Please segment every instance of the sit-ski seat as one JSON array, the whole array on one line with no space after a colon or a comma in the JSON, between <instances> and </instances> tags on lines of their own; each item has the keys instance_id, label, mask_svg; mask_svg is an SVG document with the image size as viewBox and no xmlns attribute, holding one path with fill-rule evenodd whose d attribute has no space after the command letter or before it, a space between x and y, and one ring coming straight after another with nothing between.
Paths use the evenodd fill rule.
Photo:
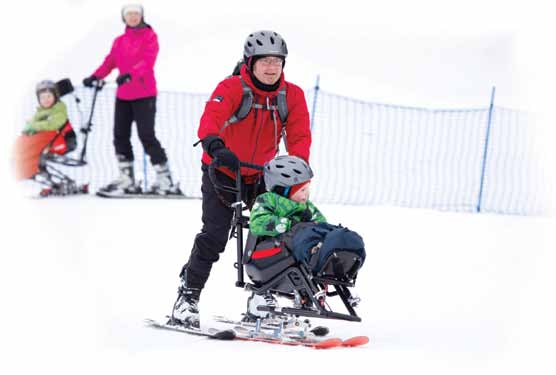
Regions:
<instances>
[{"instance_id":1,"label":"sit-ski seat","mask_svg":"<svg viewBox=\"0 0 556 375\"><path fill-rule=\"evenodd\" d=\"M320 276L312 274L306 264L297 260L281 238L258 237L249 232L244 250L242 262L244 269L253 283L249 288L259 295L268 292L293 300L294 304L293 308L281 308L279 313L292 315L356 321L361 321L354 309L354 300L348 288L354 286L355 274L353 279L331 277L327 275L328 270L334 271L334 264L338 270L337 262L338 258L334 255L328 257L323 266L323 272ZM325 304L326 296L340 296L350 315L332 312ZM262 311L271 311L264 307L258 307ZM335 291L328 291L329 286L333 287ZM360 266L356 265L353 269L358 270ZM360 262L356 258L355 263Z\"/></svg>"},{"instance_id":2,"label":"sit-ski seat","mask_svg":"<svg viewBox=\"0 0 556 375\"><path fill-rule=\"evenodd\" d=\"M75 150L77 147L77 139L76 134L69 120L58 130L56 135L48 147L48 153L51 153L59 155L64 155Z\"/></svg>"}]
</instances>

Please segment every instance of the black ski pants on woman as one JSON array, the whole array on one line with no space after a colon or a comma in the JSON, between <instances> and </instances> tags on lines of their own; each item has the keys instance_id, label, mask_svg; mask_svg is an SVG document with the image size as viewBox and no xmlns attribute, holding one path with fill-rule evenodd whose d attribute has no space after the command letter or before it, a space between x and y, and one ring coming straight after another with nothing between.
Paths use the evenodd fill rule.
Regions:
<instances>
[{"instance_id":1,"label":"black ski pants on woman","mask_svg":"<svg viewBox=\"0 0 556 375\"><path fill-rule=\"evenodd\" d=\"M222 202L221 198L231 203L235 201L235 194L215 189L208 175L208 165L202 164L202 219L203 225L200 233L196 235L189 260L183 267L180 276L185 282L186 286L190 288L203 289L208 278L213 264L219 260L219 256L225 249L228 240L233 214L233 210ZM255 183L242 185L242 200L251 208L257 196L265 192L264 182L262 178ZM228 186L235 186L235 180L216 170L216 175L219 183Z\"/></svg>"},{"instance_id":2,"label":"black ski pants on woman","mask_svg":"<svg viewBox=\"0 0 556 375\"><path fill-rule=\"evenodd\" d=\"M138 136L153 165L162 164L167 163L167 157L165 151L156 137L155 132L156 96L132 100L122 100L117 98L115 106L114 137L114 143L116 154L122 156L126 161L134 161L134 156L131 143L131 128L134 121L136 123Z\"/></svg>"}]
</instances>

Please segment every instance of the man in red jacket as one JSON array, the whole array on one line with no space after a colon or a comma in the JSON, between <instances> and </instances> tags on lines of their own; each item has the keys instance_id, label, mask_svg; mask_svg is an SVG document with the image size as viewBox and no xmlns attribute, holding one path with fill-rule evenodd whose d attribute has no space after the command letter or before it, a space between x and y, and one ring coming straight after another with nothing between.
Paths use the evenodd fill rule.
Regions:
<instances>
[{"instance_id":1,"label":"man in red jacket","mask_svg":"<svg viewBox=\"0 0 556 375\"><path fill-rule=\"evenodd\" d=\"M188 262L184 265L180 274L181 283L178 292L178 297L173 307L172 322L191 327L200 327L198 304L201 292L209 276L213 264L226 247L233 211L222 200L233 202L235 198L233 194L215 190L208 176L208 164L214 161L219 182L224 185L234 185L235 172L240 168L240 161L261 165L273 159L279 151L279 145L283 136L288 153L308 161L311 139L309 115L303 91L297 86L285 80L283 69L288 52L286 44L280 35L272 31L259 31L249 35L245 42L243 63L238 75L231 76L218 84L206 105L198 131L204 151L202 158L202 231L196 236ZM243 199L249 207L258 195L266 191L259 171L241 167ZM252 101L246 106L243 92L252 92ZM271 296L267 296L270 304L274 302Z\"/></svg>"}]
</instances>

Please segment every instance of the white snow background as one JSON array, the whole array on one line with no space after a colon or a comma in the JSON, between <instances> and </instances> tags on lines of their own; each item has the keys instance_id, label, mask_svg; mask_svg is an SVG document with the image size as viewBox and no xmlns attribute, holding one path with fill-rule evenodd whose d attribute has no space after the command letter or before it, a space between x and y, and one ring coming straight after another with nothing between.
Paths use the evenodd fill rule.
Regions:
<instances>
[{"instance_id":1,"label":"white snow background","mask_svg":"<svg viewBox=\"0 0 556 375\"><path fill-rule=\"evenodd\" d=\"M120 1L21 1L3 5L1 70L3 74L2 104L5 134L1 139L2 159L0 297L2 374L100 374L207 373L360 372L381 374L434 373L515 373L554 374L553 351L554 344L555 228L553 218L463 214L385 207L320 206L331 222L340 222L359 232L366 241L368 257L355 289L362 298L362 323L319 321L341 336L364 334L372 339L368 345L358 349L319 351L254 343L220 342L143 328L142 319L168 314L176 296L177 274L187 257L200 223L200 201L112 201L87 197L41 200L23 199L9 175L8 155L15 136L13 122L24 98L39 79L70 77L77 84L100 63L123 26L119 19ZM427 107L464 107L488 105L491 85L497 85L497 105L538 112L547 150L543 163L554 170L554 156L548 152L553 138L554 79L553 16L545 2L470 1L306 2L284 0L275 2L204 2L144 1L148 20L159 34L161 49L157 64L159 89L209 93L240 57L244 38L251 30L276 29L286 38L290 50L285 77L306 89L312 86L318 73L324 90L360 99ZM204 317L219 313L239 316L248 294L234 287L235 243L230 244L207 284L200 306Z\"/></svg>"}]
</instances>

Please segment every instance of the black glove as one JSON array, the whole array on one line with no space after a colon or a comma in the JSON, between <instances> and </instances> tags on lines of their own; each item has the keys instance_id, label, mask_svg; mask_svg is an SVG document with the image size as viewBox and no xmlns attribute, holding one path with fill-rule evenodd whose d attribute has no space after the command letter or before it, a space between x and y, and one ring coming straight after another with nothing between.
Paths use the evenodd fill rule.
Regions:
<instances>
[{"instance_id":1,"label":"black glove","mask_svg":"<svg viewBox=\"0 0 556 375\"><path fill-rule=\"evenodd\" d=\"M96 76L92 75L82 80L83 84L86 87L93 87L93 83L99 80L98 79Z\"/></svg>"},{"instance_id":2,"label":"black glove","mask_svg":"<svg viewBox=\"0 0 556 375\"><path fill-rule=\"evenodd\" d=\"M232 172L236 172L240 167L240 162L236 155L229 149L225 147L220 148L212 151L213 159L216 167L224 166L231 170Z\"/></svg>"},{"instance_id":3,"label":"black glove","mask_svg":"<svg viewBox=\"0 0 556 375\"><path fill-rule=\"evenodd\" d=\"M201 140L203 148L207 153L210 156L214 159L215 166L218 167L223 166L228 167L231 171L236 172L240 166L240 162L236 155L232 151L225 147L224 141L218 136L214 135L210 135Z\"/></svg>"},{"instance_id":4,"label":"black glove","mask_svg":"<svg viewBox=\"0 0 556 375\"><path fill-rule=\"evenodd\" d=\"M125 83L129 82L132 79L130 74L129 73L125 73L120 75L116 78L116 82L118 86L120 86Z\"/></svg>"},{"instance_id":5,"label":"black glove","mask_svg":"<svg viewBox=\"0 0 556 375\"><path fill-rule=\"evenodd\" d=\"M209 135L199 141L202 142L202 146L204 150L207 154L213 158L214 158L213 151L225 147L224 141L219 136L215 135Z\"/></svg>"},{"instance_id":6,"label":"black glove","mask_svg":"<svg viewBox=\"0 0 556 375\"><path fill-rule=\"evenodd\" d=\"M312 220L313 214L309 208L307 207L306 209L299 214L300 221L303 222L308 222Z\"/></svg>"}]
</instances>

